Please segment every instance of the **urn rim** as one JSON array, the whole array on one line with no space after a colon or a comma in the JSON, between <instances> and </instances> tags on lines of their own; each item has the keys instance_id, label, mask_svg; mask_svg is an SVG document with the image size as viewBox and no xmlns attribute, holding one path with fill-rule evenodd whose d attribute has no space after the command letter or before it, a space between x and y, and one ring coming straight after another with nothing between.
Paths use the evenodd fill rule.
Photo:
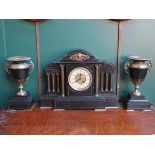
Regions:
<instances>
[{"instance_id":1,"label":"urn rim","mask_svg":"<svg viewBox=\"0 0 155 155\"><path fill-rule=\"evenodd\" d=\"M31 60L31 57L23 56L15 56L7 58L8 61L15 61L13 62L26 61Z\"/></svg>"},{"instance_id":2,"label":"urn rim","mask_svg":"<svg viewBox=\"0 0 155 155\"><path fill-rule=\"evenodd\" d=\"M129 56L128 59L139 61L148 61L152 59L150 58L146 58L142 56Z\"/></svg>"},{"instance_id":3,"label":"urn rim","mask_svg":"<svg viewBox=\"0 0 155 155\"><path fill-rule=\"evenodd\" d=\"M9 69L25 69L30 68L30 65L26 63L23 63L19 64L13 64L9 65Z\"/></svg>"}]
</instances>

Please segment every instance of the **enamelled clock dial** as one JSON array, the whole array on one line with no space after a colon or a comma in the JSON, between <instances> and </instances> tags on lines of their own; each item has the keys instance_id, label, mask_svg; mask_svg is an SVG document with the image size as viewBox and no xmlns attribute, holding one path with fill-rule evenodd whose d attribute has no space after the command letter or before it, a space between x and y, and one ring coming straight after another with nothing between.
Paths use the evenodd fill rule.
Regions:
<instances>
[{"instance_id":1,"label":"enamelled clock dial","mask_svg":"<svg viewBox=\"0 0 155 155\"><path fill-rule=\"evenodd\" d=\"M76 91L82 91L86 90L91 86L92 82L92 75L89 70L83 67L76 67L78 68L74 68L69 74L68 78L68 82L71 88Z\"/></svg>"}]
</instances>

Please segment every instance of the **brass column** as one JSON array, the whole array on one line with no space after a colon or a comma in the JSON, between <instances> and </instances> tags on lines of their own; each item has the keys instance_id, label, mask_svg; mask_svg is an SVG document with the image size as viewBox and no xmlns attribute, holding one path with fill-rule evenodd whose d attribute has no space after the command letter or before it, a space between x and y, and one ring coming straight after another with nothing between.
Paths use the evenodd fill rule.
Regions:
<instances>
[{"instance_id":1,"label":"brass column","mask_svg":"<svg viewBox=\"0 0 155 155\"><path fill-rule=\"evenodd\" d=\"M110 73L110 83L111 81L110 91L113 91L113 82L112 73Z\"/></svg>"},{"instance_id":2,"label":"brass column","mask_svg":"<svg viewBox=\"0 0 155 155\"><path fill-rule=\"evenodd\" d=\"M95 95L98 96L99 94L99 64L95 64L96 72L96 90Z\"/></svg>"},{"instance_id":3,"label":"brass column","mask_svg":"<svg viewBox=\"0 0 155 155\"><path fill-rule=\"evenodd\" d=\"M59 72L56 72L57 78L57 92L59 92Z\"/></svg>"},{"instance_id":4,"label":"brass column","mask_svg":"<svg viewBox=\"0 0 155 155\"><path fill-rule=\"evenodd\" d=\"M50 72L48 71L46 71L47 78L48 84L48 88L47 92L50 93L51 93L50 84Z\"/></svg>"},{"instance_id":5,"label":"brass column","mask_svg":"<svg viewBox=\"0 0 155 155\"><path fill-rule=\"evenodd\" d=\"M103 82L104 78L103 80L103 74L105 74L101 72L101 92L103 92L104 84L104 80Z\"/></svg>"},{"instance_id":6,"label":"brass column","mask_svg":"<svg viewBox=\"0 0 155 155\"><path fill-rule=\"evenodd\" d=\"M55 73L53 71L52 76L52 84L53 86L52 91L55 92Z\"/></svg>"},{"instance_id":7,"label":"brass column","mask_svg":"<svg viewBox=\"0 0 155 155\"><path fill-rule=\"evenodd\" d=\"M64 98L65 94L64 83L64 64L60 64L61 72L61 94Z\"/></svg>"},{"instance_id":8,"label":"brass column","mask_svg":"<svg viewBox=\"0 0 155 155\"><path fill-rule=\"evenodd\" d=\"M108 91L108 73L106 71L106 86L105 91Z\"/></svg>"}]
</instances>

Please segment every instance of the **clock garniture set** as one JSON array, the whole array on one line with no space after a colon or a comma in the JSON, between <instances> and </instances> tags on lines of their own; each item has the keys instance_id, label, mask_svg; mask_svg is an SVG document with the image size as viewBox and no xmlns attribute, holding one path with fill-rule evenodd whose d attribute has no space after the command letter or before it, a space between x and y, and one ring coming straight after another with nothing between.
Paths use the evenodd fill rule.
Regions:
<instances>
[{"instance_id":1,"label":"clock garniture set","mask_svg":"<svg viewBox=\"0 0 155 155\"><path fill-rule=\"evenodd\" d=\"M48 107L56 109L97 109L101 110L109 107L112 108L116 107L120 107L119 99L117 95L113 92L113 83L114 65L108 62L100 61L93 56L88 51L80 49L75 49L70 51L61 59L54 63L48 64L45 68L45 74L46 78L45 82L46 88L46 94L40 97L40 107L44 108ZM29 72L32 72L34 68L34 64L32 62L30 57L20 56L13 57L7 58L7 62L5 66L6 71L10 74L19 87L19 91L11 98L8 107L10 109L22 110L27 109L31 109L33 105L34 100L30 92L26 92L24 89L24 85L27 81L29 76ZM124 97L122 104L125 109L130 110L150 110L150 103L145 97L139 90L139 86L144 80L147 74L147 72L151 70L152 66L150 59L137 56L130 56L125 64L125 71L129 74L130 80L135 86L135 90Z\"/></svg>"}]
</instances>

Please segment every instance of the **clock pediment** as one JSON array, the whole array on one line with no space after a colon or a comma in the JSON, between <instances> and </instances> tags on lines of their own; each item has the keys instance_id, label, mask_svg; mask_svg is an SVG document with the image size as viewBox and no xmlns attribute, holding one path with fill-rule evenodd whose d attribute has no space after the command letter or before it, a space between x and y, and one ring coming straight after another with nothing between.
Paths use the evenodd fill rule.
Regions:
<instances>
[{"instance_id":1,"label":"clock pediment","mask_svg":"<svg viewBox=\"0 0 155 155\"><path fill-rule=\"evenodd\" d=\"M90 63L88 62L94 63L92 62L97 63L99 63L99 60L97 59L91 54L87 51L82 49L74 49L70 51L63 57L63 58L58 61L58 62L62 63L61 62L65 63L72 62L80 63L82 62L86 62Z\"/></svg>"}]
</instances>

